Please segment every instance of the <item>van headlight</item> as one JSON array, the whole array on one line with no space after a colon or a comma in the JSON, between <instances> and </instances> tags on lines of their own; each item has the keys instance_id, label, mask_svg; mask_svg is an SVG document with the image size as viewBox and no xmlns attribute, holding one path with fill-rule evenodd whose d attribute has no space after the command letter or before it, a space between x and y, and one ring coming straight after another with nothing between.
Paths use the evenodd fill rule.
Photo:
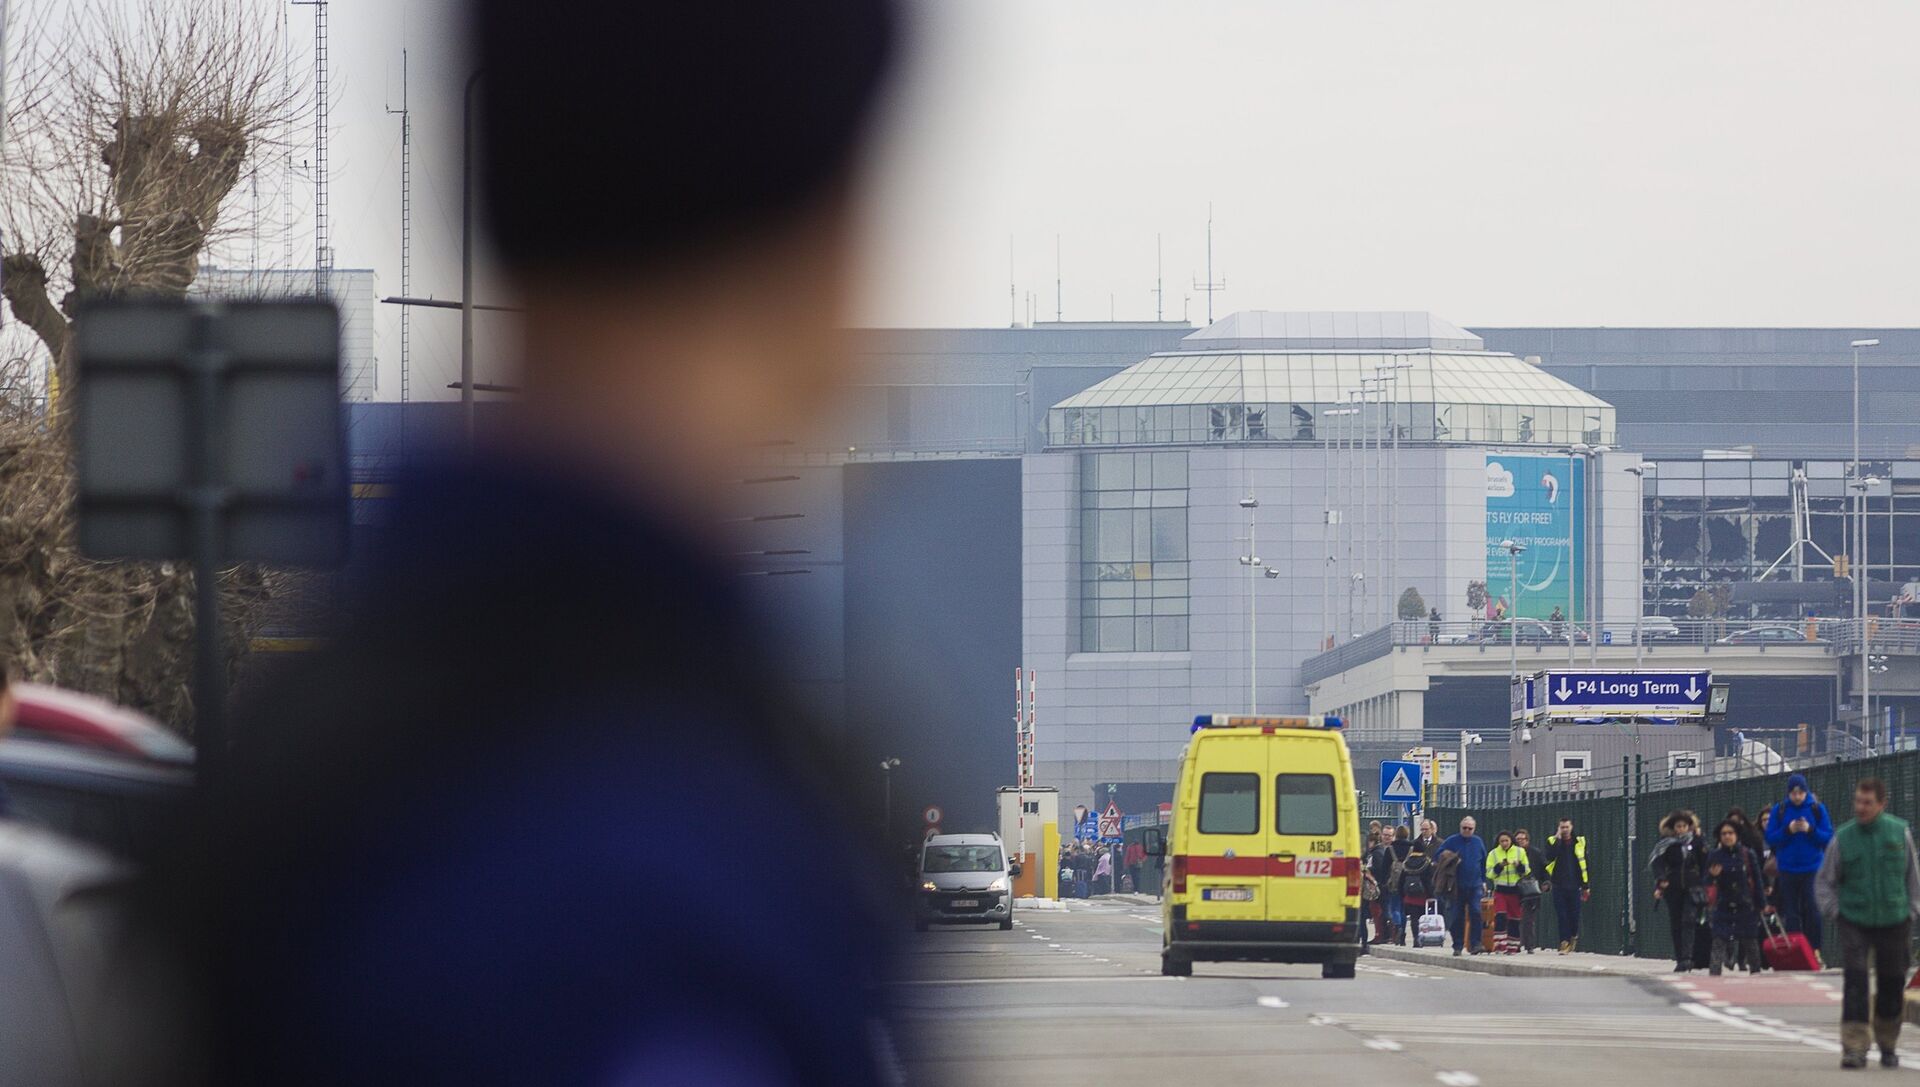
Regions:
<instances>
[{"instance_id":1,"label":"van headlight","mask_svg":"<svg viewBox=\"0 0 1920 1087\"><path fill-rule=\"evenodd\" d=\"M921 885L921 890L927 892L936 892L939 888L932 880L926 880Z\"/></svg>"},{"instance_id":2,"label":"van headlight","mask_svg":"<svg viewBox=\"0 0 1920 1087\"><path fill-rule=\"evenodd\" d=\"M1009 882L1007 878L1003 876L995 879L988 884L987 890L997 892L1006 892L1009 888Z\"/></svg>"}]
</instances>

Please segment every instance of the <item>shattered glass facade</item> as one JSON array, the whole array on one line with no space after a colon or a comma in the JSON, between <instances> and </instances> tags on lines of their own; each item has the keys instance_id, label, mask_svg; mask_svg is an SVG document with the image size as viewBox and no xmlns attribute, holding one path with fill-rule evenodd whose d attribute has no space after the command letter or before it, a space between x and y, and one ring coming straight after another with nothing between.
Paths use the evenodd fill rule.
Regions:
<instances>
[{"instance_id":1,"label":"shattered glass facade","mask_svg":"<svg viewBox=\"0 0 1920 1087\"><path fill-rule=\"evenodd\" d=\"M1856 569L1863 567L1880 600L1896 586L1920 579L1920 460L1863 461L1863 475L1880 482L1867 489L1867 522L1864 541L1856 541L1847 478L1851 464L1841 460L1693 460L1658 460L1646 480L1643 522L1647 613L1685 617L1688 601L1701 589L1755 580L1782 581L1831 582L1835 575L1827 556L1847 555ZM1795 472L1803 472L1807 544L1794 556ZM1784 618L1795 614L1794 608L1734 607L1734 618ZM1832 610L1811 609L1816 614L1841 614L1845 603ZM1844 590L1836 588L1836 601L1844 600Z\"/></svg>"}]
</instances>

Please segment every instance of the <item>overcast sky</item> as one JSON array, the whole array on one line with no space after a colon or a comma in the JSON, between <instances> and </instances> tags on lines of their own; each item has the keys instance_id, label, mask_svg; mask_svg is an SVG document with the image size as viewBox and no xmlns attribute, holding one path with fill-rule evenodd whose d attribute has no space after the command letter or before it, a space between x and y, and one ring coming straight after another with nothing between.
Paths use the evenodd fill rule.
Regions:
<instances>
[{"instance_id":1,"label":"overcast sky","mask_svg":"<svg viewBox=\"0 0 1920 1087\"><path fill-rule=\"evenodd\" d=\"M997 326L1009 322L1009 271L1044 320L1055 315L1055 235L1061 239L1066 319L1153 318L1156 233L1164 239L1165 316L1204 321L1204 232L1209 200L1214 204L1216 314L1244 308L1430 309L1464 325L1911 325L1919 321L1911 254L1920 250L1920 145L1914 137L1920 73L1904 43L1920 38L1920 6L1901 0L1829 4L1728 2L1605 4L1348 2L1167 4L949 0L915 7L917 39L876 164L872 276L863 319L886 325ZM336 264L377 268L383 292L398 291L398 122L383 111L397 96L401 41L411 48L416 134L415 293L457 295L459 65L448 0L333 4ZM457 317L427 313L416 318L416 387L452 380ZM292 8L295 43L311 42L309 9Z\"/></svg>"}]
</instances>

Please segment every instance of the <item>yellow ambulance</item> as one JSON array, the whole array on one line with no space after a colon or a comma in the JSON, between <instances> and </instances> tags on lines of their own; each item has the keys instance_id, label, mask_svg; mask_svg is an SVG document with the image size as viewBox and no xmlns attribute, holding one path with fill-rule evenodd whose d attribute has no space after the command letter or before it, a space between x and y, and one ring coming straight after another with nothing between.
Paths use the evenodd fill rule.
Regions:
<instances>
[{"instance_id":1,"label":"yellow ambulance","mask_svg":"<svg viewBox=\"0 0 1920 1087\"><path fill-rule=\"evenodd\" d=\"M1362 947L1362 857L1356 792L1350 755L1337 717L1246 716L1217 714L1197 717L1182 760L1166 839L1149 835L1148 853L1168 856L1163 902L1162 974L1189 977L1195 961L1254 961L1322 964L1322 977L1352 978Z\"/></svg>"}]
</instances>

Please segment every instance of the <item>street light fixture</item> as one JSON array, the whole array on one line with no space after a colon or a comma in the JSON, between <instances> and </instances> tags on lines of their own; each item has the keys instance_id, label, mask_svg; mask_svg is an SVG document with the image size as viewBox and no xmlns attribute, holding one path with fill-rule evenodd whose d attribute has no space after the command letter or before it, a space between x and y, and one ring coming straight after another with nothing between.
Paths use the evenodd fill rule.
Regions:
<instances>
[{"instance_id":1,"label":"street light fixture","mask_svg":"<svg viewBox=\"0 0 1920 1087\"><path fill-rule=\"evenodd\" d=\"M1478 745L1484 741L1480 733L1462 730L1460 734L1460 743L1458 775L1460 806L1463 810L1468 807L1467 776L1468 749L1472 745Z\"/></svg>"},{"instance_id":2,"label":"street light fixture","mask_svg":"<svg viewBox=\"0 0 1920 1087\"><path fill-rule=\"evenodd\" d=\"M1249 661L1248 684L1248 711L1250 715L1257 713L1257 608L1255 586L1256 573L1263 565L1257 554L1256 538L1258 498L1250 495L1239 500L1238 506L1247 511L1249 519L1248 553L1240 557L1241 564L1247 566L1249 571L1248 592L1248 605L1249 621L1247 642Z\"/></svg>"}]
</instances>

